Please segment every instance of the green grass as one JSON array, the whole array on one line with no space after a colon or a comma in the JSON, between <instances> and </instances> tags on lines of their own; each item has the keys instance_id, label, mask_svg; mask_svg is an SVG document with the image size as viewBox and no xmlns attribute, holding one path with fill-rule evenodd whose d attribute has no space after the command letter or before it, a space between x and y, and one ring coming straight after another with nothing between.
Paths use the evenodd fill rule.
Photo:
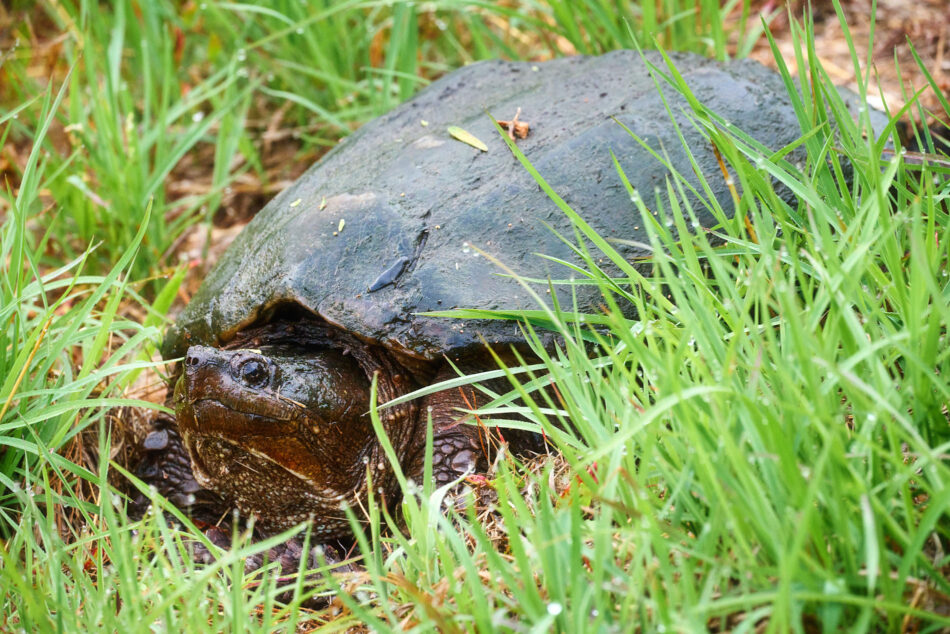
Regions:
<instances>
[{"instance_id":1,"label":"green grass","mask_svg":"<svg viewBox=\"0 0 950 634\"><path fill-rule=\"evenodd\" d=\"M666 0L660 10L643 11L622 1L544 2L524 0L506 8L492 2L442 1L426 3L354 0L310 3L280 0L257 4L220 2L197 3L75 0L61 3L39 2L28 21L12 29L20 45L4 57L1 73L8 92L3 108L17 111L4 130L7 140L26 144L41 142L46 153L42 184L55 206L45 210L37 200L26 212L50 234L40 259L50 268L78 256L92 243L100 244L87 263L95 273L110 269L138 231L147 204L154 205L132 272L137 280L178 265L170 250L193 222L209 221L234 180L248 172L265 183L271 175L260 153L260 138L275 112L285 108L280 127L293 129L305 164L361 123L394 107L436 76L469 62L490 57L531 58L575 51L592 54L656 39L666 46L724 57L731 38L744 50L759 31L725 32L722 18L728 11L711 0L702 1L699 12L685 10L694 2ZM64 38L51 65L54 85L64 81L68 90L56 115L55 136L36 137L41 112L33 97L46 89L49 50L27 44L40 24L49 39L61 32ZM195 162L214 165L186 194L170 194L163 185L169 180L190 180L189 166Z\"/></svg>"},{"instance_id":2,"label":"green grass","mask_svg":"<svg viewBox=\"0 0 950 634\"><path fill-rule=\"evenodd\" d=\"M693 631L726 626L741 631L883 630L939 631L950 624L936 609L950 600L950 463L948 327L948 169L881 160L886 140L868 141L866 116L855 124L814 56L809 24L795 28L812 85L788 87L799 114L806 158L794 164L762 148L691 99L692 123L708 132L742 191L713 235L695 230L683 179L671 176L667 206L631 190L631 210L642 215L655 254L650 269L634 268L583 223L512 146L512 150L574 223L586 282L600 285L613 311L581 317L568 306L531 315L532 323L560 329L564 342L530 372L517 371L512 394L492 394L483 414L499 424L517 414L543 430L561 458L529 469L503 461L490 484L499 497L490 523L475 516L476 504L447 514L440 503L447 491L412 486L396 512L409 527L407 534L385 530L394 518L371 504L361 546L368 575L297 586L292 601L280 604L272 574L245 575L242 559L269 546L243 537L212 566L196 565L187 544L202 537L187 521L178 529L160 512L130 523L109 480L122 467L79 459L78 435L95 429L98 456L110 455L110 408L132 403L123 392L147 366L183 274L173 256L173 243L191 223L210 219L229 184L244 171L267 175L251 121L286 102L285 124L301 129L300 156L311 157L355 125L403 100L427 80L468 60L495 55L530 57L565 48L594 53L657 37L666 46L724 55L728 41L741 52L756 35L751 21L726 34L718 4L665 2L656 14L622 2L523 2L516 10L475 3L328 2L324 10L276 0L268 5L141 3L38 5L67 36L53 87L37 90L27 44L0 69L15 87L0 113L0 139L32 148L13 185L6 185L0 254L0 629L29 631L286 630L322 623L299 606L308 595L339 589L340 613L321 615L333 630L363 622L378 630ZM185 157L211 157L205 193L172 200L164 188ZM657 90L688 92L671 67L658 69ZM610 279L595 263L608 257L621 273ZM776 181L796 193L795 206L776 195ZM554 380L558 399L535 388ZM620 317L627 307L636 308L637 320ZM584 341L601 340L596 356ZM69 149L51 137L62 130Z\"/></svg>"}]
</instances>

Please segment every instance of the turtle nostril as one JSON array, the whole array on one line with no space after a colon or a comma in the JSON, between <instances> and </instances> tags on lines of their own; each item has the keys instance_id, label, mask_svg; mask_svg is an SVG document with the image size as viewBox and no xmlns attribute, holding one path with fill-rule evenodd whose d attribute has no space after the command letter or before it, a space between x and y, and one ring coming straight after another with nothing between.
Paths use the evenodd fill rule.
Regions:
<instances>
[{"instance_id":1,"label":"turtle nostril","mask_svg":"<svg viewBox=\"0 0 950 634\"><path fill-rule=\"evenodd\" d=\"M198 366L201 362L200 356L194 353L190 353L186 355L185 364L190 367L194 367Z\"/></svg>"}]
</instances>

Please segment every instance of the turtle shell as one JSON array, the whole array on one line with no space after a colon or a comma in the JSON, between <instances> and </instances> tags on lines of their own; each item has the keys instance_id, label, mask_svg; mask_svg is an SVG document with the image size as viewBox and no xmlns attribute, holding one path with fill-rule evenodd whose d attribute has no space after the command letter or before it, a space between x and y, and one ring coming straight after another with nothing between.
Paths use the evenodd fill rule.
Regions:
<instances>
[{"instance_id":1,"label":"turtle shell","mask_svg":"<svg viewBox=\"0 0 950 634\"><path fill-rule=\"evenodd\" d=\"M489 253L525 277L564 279L570 272L538 254L574 261L571 250L555 233L573 238L572 225L509 151L491 119L511 119L520 108L519 120L530 123L530 134L516 144L554 189L604 237L646 242L641 218L613 164L612 152L634 187L649 199L664 188L670 172L619 125L619 121L653 147L666 153L682 175L694 174L646 61L665 69L659 54L618 51L598 57L571 57L542 63L489 61L472 64L436 81L411 100L354 132L259 212L223 256L165 338L165 358L181 356L190 344L222 345L243 328L269 319L280 306L296 305L361 338L425 360L488 341L499 343L520 340L517 324L499 321L469 321L427 317L418 314L457 307L485 309L538 308L523 288L477 252ZM737 61L724 64L689 54L674 54L672 59L695 95L705 105L770 148L778 149L798 138L800 129L780 77L754 61ZM663 92L685 140L724 209L733 207L712 146L686 117L687 103L669 87ZM487 145L486 152L453 138L446 129L457 125ZM580 308L593 308L600 300L595 287L575 287ZM702 226L716 226L716 219L700 204L695 205ZM621 247L630 258L645 254L634 247ZM562 306L573 302L568 288Z\"/></svg>"}]
</instances>

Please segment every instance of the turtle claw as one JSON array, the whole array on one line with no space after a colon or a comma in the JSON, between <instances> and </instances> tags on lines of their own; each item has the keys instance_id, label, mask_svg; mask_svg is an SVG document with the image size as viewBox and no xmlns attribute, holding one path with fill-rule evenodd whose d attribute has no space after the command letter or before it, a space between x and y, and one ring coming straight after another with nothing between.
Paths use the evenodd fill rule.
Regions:
<instances>
[{"instance_id":1,"label":"turtle claw","mask_svg":"<svg viewBox=\"0 0 950 634\"><path fill-rule=\"evenodd\" d=\"M467 427L460 427L438 436L434 441L432 462L433 476L437 484L443 485L476 472L478 468L478 453L475 440Z\"/></svg>"}]
</instances>

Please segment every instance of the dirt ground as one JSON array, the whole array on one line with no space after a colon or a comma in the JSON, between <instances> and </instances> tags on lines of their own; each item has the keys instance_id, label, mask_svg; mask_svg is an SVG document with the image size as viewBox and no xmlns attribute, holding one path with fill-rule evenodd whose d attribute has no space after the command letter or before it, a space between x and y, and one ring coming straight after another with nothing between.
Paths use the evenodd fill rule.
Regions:
<instances>
[{"instance_id":1,"label":"dirt ground","mask_svg":"<svg viewBox=\"0 0 950 634\"><path fill-rule=\"evenodd\" d=\"M880 109L886 104L893 113L906 103L905 95L910 95L929 84L915 60L912 50L916 52L944 96L950 95L950 0L877 0L873 23L873 35L871 83L876 89L868 95L869 104ZM856 74L850 51L831 0L812 0L815 23L815 48L821 63L835 84L857 91ZM872 34L872 0L840 0L858 57L862 74L866 72L866 53ZM784 8L770 25L785 62L795 71L795 54L787 13ZM787 3L782 0L763 0L756 3L760 11L767 13L777 8L791 6L792 13L801 19L804 1L797 0ZM763 39L750 56L774 68L775 64L768 42ZM940 110L939 96L929 86L922 94L920 102L930 114ZM947 125L947 114L937 117L931 116L929 123L940 121Z\"/></svg>"}]
</instances>

